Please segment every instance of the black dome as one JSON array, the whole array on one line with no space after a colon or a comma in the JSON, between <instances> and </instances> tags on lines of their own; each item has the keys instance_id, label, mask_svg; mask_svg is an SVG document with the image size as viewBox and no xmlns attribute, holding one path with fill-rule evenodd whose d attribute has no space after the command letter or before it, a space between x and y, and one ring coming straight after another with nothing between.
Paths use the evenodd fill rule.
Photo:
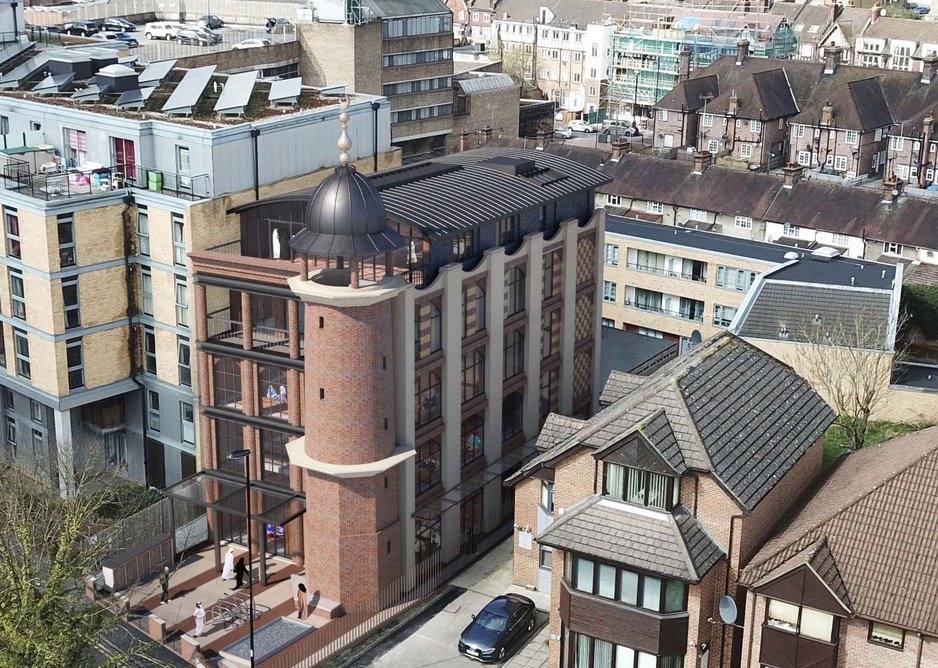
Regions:
<instances>
[{"instance_id":1,"label":"black dome","mask_svg":"<svg viewBox=\"0 0 938 668\"><path fill-rule=\"evenodd\" d=\"M290 240L290 245L296 253L318 256L369 257L406 246L406 240L394 230L388 228L386 212L379 193L369 180L357 172L353 165L340 165L317 189L306 206L305 227Z\"/></svg>"}]
</instances>

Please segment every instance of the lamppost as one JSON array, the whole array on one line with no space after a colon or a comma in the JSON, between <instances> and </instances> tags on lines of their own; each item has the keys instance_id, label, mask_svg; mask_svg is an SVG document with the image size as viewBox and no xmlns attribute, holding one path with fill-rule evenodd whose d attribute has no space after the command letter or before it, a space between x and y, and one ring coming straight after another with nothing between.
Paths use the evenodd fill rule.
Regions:
<instances>
[{"instance_id":1,"label":"lamppost","mask_svg":"<svg viewBox=\"0 0 938 668\"><path fill-rule=\"evenodd\" d=\"M254 614L253 583L251 523L251 505L249 465L250 449L240 449L231 452L226 456L230 460L244 460L247 525L248 560L249 613L249 632L250 664L251 668L255 668L254 645Z\"/></svg>"}]
</instances>

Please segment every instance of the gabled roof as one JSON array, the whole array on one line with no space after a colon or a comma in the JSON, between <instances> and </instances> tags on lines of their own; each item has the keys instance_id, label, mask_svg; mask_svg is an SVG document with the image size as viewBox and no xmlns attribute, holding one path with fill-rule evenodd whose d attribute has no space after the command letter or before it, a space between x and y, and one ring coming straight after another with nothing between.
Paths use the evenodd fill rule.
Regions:
<instances>
[{"instance_id":1,"label":"gabled roof","mask_svg":"<svg viewBox=\"0 0 938 668\"><path fill-rule=\"evenodd\" d=\"M644 376L618 371L612 371L601 393L600 400L601 404L607 406L621 398L632 392L649 379Z\"/></svg>"},{"instance_id":2,"label":"gabled roof","mask_svg":"<svg viewBox=\"0 0 938 668\"><path fill-rule=\"evenodd\" d=\"M548 449L560 442L568 438L582 428L586 421L551 413L547 417L545 422L536 440L536 446L539 451L543 451Z\"/></svg>"},{"instance_id":3,"label":"gabled roof","mask_svg":"<svg viewBox=\"0 0 938 668\"><path fill-rule=\"evenodd\" d=\"M663 98L657 103L655 107L674 110L697 110L703 108L705 100L717 99L720 91L718 78L714 75L710 76L704 75L690 79L676 86Z\"/></svg>"},{"instance_id":4,"label":"gabled roof","mask_svg":"<svg viewBox=\"0 0 938 668\"><path fill-rule=\"evenodd\" d=\"M536 538L540 544L692 583L699 582L725 553L724 549L711 537L695 517L680 504L670 512L639 507L597 495L593 495L572 506Z\"/></svg>"},{"instance_id":5,"label":"gabled roof","mask_svg":"<svg viewBox=\"0 0 938 668\"><path fill-rule=\"evenodd\" d=\"M817 580L822 584L837 603L842 613L852 614L853 610L850 603L848 591L825 538L821 538L805 548L752 584L752 588L758 592L801 568L807 568ZM771 597L771 593L766 594Z\"/></svg>"},{"instance_id":6,"label":"gabled roof","mask_svg":"<svg viewBox=\"0 0 938 668\"><path fill-rule=\"evenodd\" d=\"M938 44L938 23L926 20L913 20L891 17L879 17L876 21L870 24L860 37L878 39L890 39Z\"/></svg>"},{"instance_id":7,"label":"gabled roof","mask_svg":"<svg viewBox=\"0 0 938 668\"><path fill-rule=\"evenodd\" d=\"M938 589L938 515L935 511L935 500L938 496L938 428L933 427L849 454L780 532L763 547L742 573L741 582L749 586L762 583L786 562L820 540L825 540L856 615L934 636L938 634L938 608L935 604L935 593Z\"/></svg>"},{"instance_id":8,"label":"gabled roof","mask_svg":"<svg viewBox=\"0 0 938 668\"><path fill-rule=\"evenodd\" d=\"M550 467L578 448L600 449L620 442L626 436L638 430L673 463L672 447L675 443L686 468L712 473L743 509L753 510L835 419L833 412L807 383L784 364L738 338L726 333L710 338L658 370L640 386L591 418L580 431L536 457L510 479L511 483L543 467ZM660 421L663 414L668 426Z\"/></svg>"}]
</instances>

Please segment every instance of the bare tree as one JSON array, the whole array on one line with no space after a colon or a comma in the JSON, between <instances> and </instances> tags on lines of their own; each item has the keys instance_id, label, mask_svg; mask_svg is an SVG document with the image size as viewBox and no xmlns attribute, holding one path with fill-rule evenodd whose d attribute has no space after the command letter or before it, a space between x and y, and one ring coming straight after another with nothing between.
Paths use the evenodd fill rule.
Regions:
<instances>
[{"instance_id":1,"label":"bare tree","mask_svg":"<svg viewBox=\"0 0 938 668\"><path fill-rule=\"evenodd\" d=\"M902 349L896 349L896 325L888 322L873 322L861 314L856 317L825 322L818 316L801 326L794 338L799 341L800 371L825 398L837 414L836 424L845 431L850 448L857 449L864 447L871 417L884 405L895 364L903 358Z\"/></svg>"}]
</instances>

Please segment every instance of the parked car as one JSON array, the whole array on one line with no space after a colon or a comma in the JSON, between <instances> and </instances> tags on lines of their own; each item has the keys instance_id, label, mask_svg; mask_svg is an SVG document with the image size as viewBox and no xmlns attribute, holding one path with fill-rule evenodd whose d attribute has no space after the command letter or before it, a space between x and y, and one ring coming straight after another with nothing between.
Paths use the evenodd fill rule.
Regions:
<instances>
[{"instance_id":1,"label":"parked car","mask_svg":"<svg viewBox=\"0 0 938 668\"><path fill-rule=\"evenodd\" d=\"M567 139L571 139L573 136L573 132L570 128L564 127L558 127L554 129L553 134L555 138Z\"/></svg>"},{"instance_id":2,"label":"parked car","mask_svg":"<svg viewBox=\"0 0 938 668\"><path fill-rule=\"evenodd\" d=\"M69 35L90 37L90 36L99 32L97 25L92 21L77 21L66 25L64 33Z\"/></svg>"},{"instance_id":3,"label":"parked car","mask_svg":"<svg viewBox=\"0 0 938 668\"><path fill-rule=\"evenodd\" d=\"M534 629L536 611L534 602L529 598L515 594L505 594L492 600L476 615L472 616L472 621L461 634L458 644L458 652L466 657L488 663L505 660L519 645L524 636Z\"/></svg>"},{"instance_id":4,"label":"parked car","mask_svg":"<svg viewBox=\"0 0 938 668\"><path fill-rule=\"evenodd\" d=\"M127 19L120 17L113 17L111 18L107 18L102 21L100 29L104 31L127 32L133 32L138 30L137 25Z\"/></svg>"},{"instance_id":5,"label":"parked car","mask_svg":"<svg viewBox=\"0 0 938 668\"><path fill-rule=\"evenodd\" d=\"M63 33L65 29L63 26L47 25L27 25L26 29L32 32L42 33L59 34Z\"/></svg>"},{"instance_id":6,"label":"parked car","mask_svg":"<svg viewBox=\"0 0 938 668\"><path fill-rule=\"evenodd\" d=\"M199 18L198 23L199 27L207 27L211 29L215 29L220 28L224 26L224 22L217 16L213 15L206 15Z\"/></svg>"},{"instance_id":7,"label":"parked car","mask_svg":"<svg viewBox=\"0 0 938 668\"><path fill-rule=\"evenodd\" d=\"M221 36L208 28L197 28L195 29L187 28L181 30L177 33L176 40L181 44L186 44L202 46L208 46L222 42Z\"/></svg>"},{"instance_id":8,"label":"parked car","mask_svg":"<svg viewBox=\"0 0 938 668\"><path fill-rule=\"evenodd\" d=\"M595 131L592 125L584 121L575 119L570 121L567 127L571 130L575 132L591 133Z\"/></svg>"},{"instance_id":9,"label":"parked car","mask_svg":"<svg viewBox=\"0 0 938 668\"><path fill-rule=\"evenodd\" d=\"M264 38L253 38L244 40L232 46L233 50L247 49L252 48L259 48L271 45L271 40Z\"/></svg>"},{"instance_id":10,"label":"parked car","mask_svg":"<svg viewBox=\"0 0 938 668\"><path fill-rule=\"evenodd\" d=\"M174 39L180 30L186 28L180 24L164 22L157 23L147 23L144 29L144 34L147 39Z\"/></svg>"},{"instance_id":11,"label":"parked car","mask_svg":"<svg viewBox=\"0 0 938 668\"><path fill-rule=\"evenodd\" d=\"M120 42L129 47L136 47L140 45L137 40L128 34L120 32L100 32L91 36L90 39L97 41L101 41Z\"/></svg>"}]
</instances>

